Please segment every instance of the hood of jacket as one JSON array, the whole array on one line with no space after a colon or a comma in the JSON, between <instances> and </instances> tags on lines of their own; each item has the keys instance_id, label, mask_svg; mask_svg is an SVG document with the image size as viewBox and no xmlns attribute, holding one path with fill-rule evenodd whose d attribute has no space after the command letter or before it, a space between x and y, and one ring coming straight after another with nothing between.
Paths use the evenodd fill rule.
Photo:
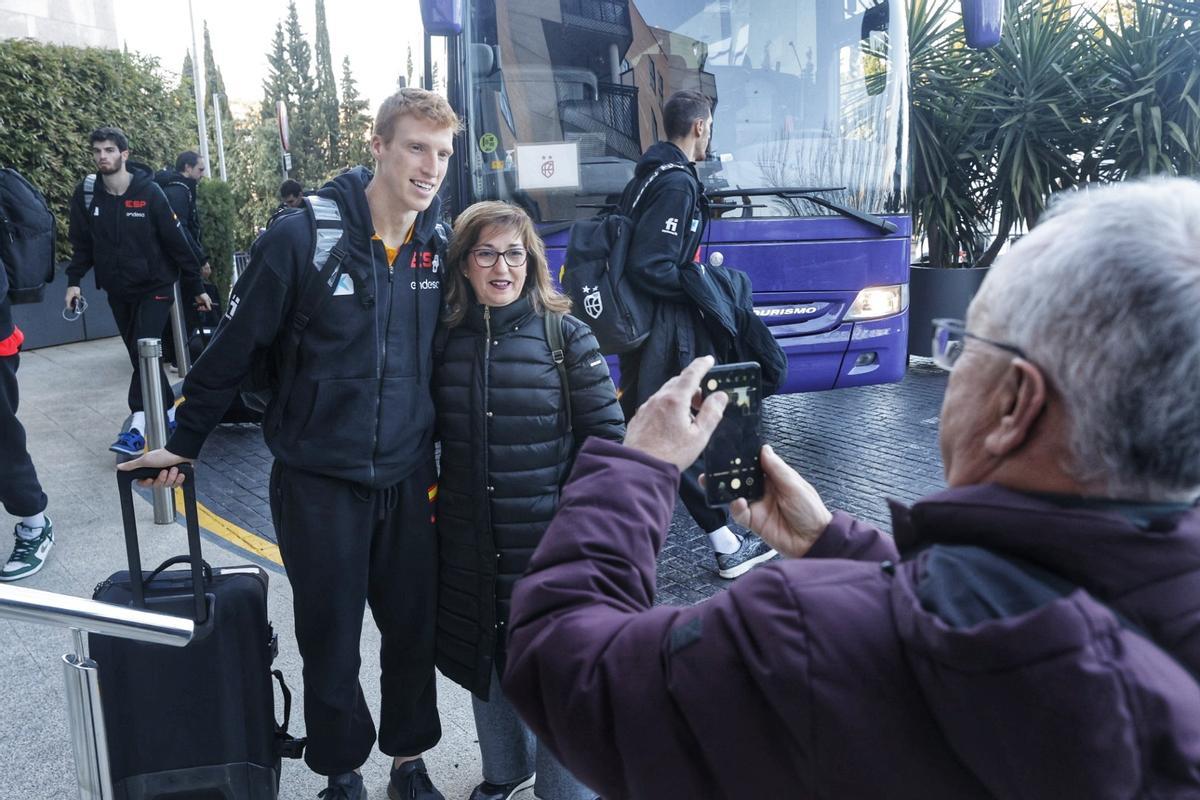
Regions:
<instances>
[{"instance_id":1,"label":"hood of jacket","mask_svg":"<svg viewBox=\"0 0 1200 800\"><path fill-rule=\"evenodd\" d=\"M318 195L336 200L346 218L345 230L356 246L368 248L370 239L375 232L370 210L364 190L373 179L373 173L365 167L357 166L330 180L317 191ZM414 226L413 243L418 247L430 241L441 216L441 204L440 197L435 196L427 209L419 213Z\"/></svg>"},{"instance_id":2,"label":"hood of jacket","mask_svg":"<svg viewBox=\"0 0 1200 800\"><path fill-rule=\"evenodd\" d=\"M148 165L130 160L126 162L126 170L131 174L131 181L126 193L130 193L139 191L145 188L146 184L154 181L154 172Z\"/></svg>"},{"instance_id":3,"label":"hood of jacket","mask_svg":"<svg viewBox=\"0 0 1200 800\"><path fill-rule=\"evenodd\" d=\"M153 177L154 181L163 187L173 183L180 183L187 187L190 193L194 196L197 184L197 179L187 177L177 171L170 169L163 169L156 172Z\"/></svg>"},{"instance_id":4,"label":"hood of jacket","mask_svg":"<svg viewBox=\"0 0 1200 800\"><path fill-rule=\"evenodd\" d=\"M1200 782L1200 686L1192 676L1200 674L1200 509L1193 507L1149 519L1142 524L1119 510L1074 506L989 485L951 489L906 508L893 506L895 539L905 557L892 584L893 616L915 678L956 756L998 797L1109 797L1166 796Z\"/></svg>"},{"instance_id":5,"label":"hood of jacket","mask_svg":"<svg viewBox=\"0 0 1200 800\"><path fill-rule=\"evenodd\" d=\"M659 141L646 150L635 169L635 178L641 179L664 163L674 163L686 165L691 172L693 176L697 176L695 165L683 152L679 147L668 141Z\"/></svg>"}]
</instances>

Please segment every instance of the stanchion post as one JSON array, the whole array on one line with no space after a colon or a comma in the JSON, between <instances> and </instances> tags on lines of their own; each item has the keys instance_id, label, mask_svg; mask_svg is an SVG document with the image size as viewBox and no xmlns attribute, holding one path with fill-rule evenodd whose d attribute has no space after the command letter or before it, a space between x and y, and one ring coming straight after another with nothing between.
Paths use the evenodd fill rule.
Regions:
<instances>
[{"instance_id":1,"label":"stanchion post","mask_svg":"<svg viewBox=\"0 0 1200 800\"><path fill-rule=\"evenodd\" d=\"M140 377L144 411L146 419L148 448L152 450L166 446L166 422L160 378L161 370L161 340L154 338L138 339ZM175 514L173 489L165 487L152 490L155 524L169 524L174 522ZM176 296L178 297L178 284L176 284Z\"/></svg>"},{"instance_id":2,"label":"stanchion post","mask_svg":"<svg viewBox=\"0 0 1200 800\"><path fill-rule=\"evenodd\" d=\"M74 651L63 656L63 662L68 720L75 762L80 800L110 800L114 797L105 725L101 703L97 666L86 654L83 643L83 634L77 629L73 629Z\"/></svg>"},{"instance_id":3,"label":"stanchion post","mask_svg":"<svg viewBox=\"0 0 1200 800\"><path fill-rule=\"evenodd\" d=\"M180 378L186 377L190 369L190 352L188 346L188 338L181 296L180 282L176 281L173 288L174 300L170 316L173 339L175 347L176 364Z\"/></svg>"}]
</instances>

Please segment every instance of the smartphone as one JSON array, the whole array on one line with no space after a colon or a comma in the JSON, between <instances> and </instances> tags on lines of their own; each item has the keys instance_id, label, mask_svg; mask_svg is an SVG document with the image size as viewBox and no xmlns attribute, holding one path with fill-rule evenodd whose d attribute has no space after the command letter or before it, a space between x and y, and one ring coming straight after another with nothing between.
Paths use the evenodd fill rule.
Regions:
<instances>
[{"instance_id":1,"label":"smartphone","mask_svg":"<svg viewBox=\"0 0 1200 800\"><path fill-rule=\"evenodd\" d=\"M717 392L725 392L730 398L722 419L703 453L706 501L710 507L724 506L738 497L753 501L762 497L764 488L760 457L761 443L759 431L761 412L761 369L757 362L741 362L717 366L710 370L701 382L701 390L704 397Z\"/></svg>"}]
</instances>

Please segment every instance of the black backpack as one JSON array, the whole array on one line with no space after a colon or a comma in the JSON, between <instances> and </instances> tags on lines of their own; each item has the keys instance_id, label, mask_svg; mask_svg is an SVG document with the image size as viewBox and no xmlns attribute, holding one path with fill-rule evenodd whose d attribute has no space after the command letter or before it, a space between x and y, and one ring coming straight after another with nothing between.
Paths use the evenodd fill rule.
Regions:
<instances>
[{"instance_id":1,"label":"black backpack","mask_svg":"<svg viewBox=\"0 0 1200 800\"><path fill-rule=\"evenodd\" d=\"M340 210L334 200L314 195L305 198L304 210L311 227L312 252L309 261L315 269L301 271L308 278L301 282L288 326L279 335L274 345L256 355L249 373L240 388L242 403L253 412L262 414L276 397L285 398L290 392L295 373L296 359L302 335L308 324L332 295L340 279L341 265L346 255L342 242L344 234ZM235 313L239 300L239 286L235 285L231 293L229 317ZM252 263L238 280L239 285L257 266Z\"/></svg>"},{"instance_id":2,"label":"black backpack","mask_svg":"<svg viewBox=\"0 0 1200 800\"><path fill-rule=\"evenodd\" d=\"M653 297L633 286L626 273L626 260L636 224L635 212L639 201L655 178L670 169L687 169L683 164L667 163L661 165L644 180L628 210L622 208L574 223L569 238L561 280L562 286L571 299L576 313L584 313L603 354L625 353L639 348L649 335L655 304Z\"/></svg>"},{"instance_id":3,"label":"black backpack","mask_svg":"<svg viewBox=\"0 0 1200 800\"><path fill-rule=\"evenodd\" d=\"M53 280L56 225L54 217L43 195L13 168L0 169L0 260L4 267L0 280L0 294L7 294L13 304L37 303L43 299L45 285Z\"/></svg>"}]
</instances>

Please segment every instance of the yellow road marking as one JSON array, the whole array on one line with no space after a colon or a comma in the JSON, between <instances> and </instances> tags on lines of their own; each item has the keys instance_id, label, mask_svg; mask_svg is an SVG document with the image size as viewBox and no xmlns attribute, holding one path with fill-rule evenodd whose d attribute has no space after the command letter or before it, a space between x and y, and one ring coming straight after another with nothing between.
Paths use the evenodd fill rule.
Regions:
<instances>
[{"instance_id":1,"label":"yellow road marking","mask_svg":"<svg viewBox=\"0 0 1200 800\"><path fill-rule=\"evenodd\" d=\"M244 529L212 512L203 504L197 501L197 509L200 527L251 553L281 566L283 562L277 545L262 537ZM174 488L176 508L184 509L184 502L181 488Z\"/></svg>"}]
</instances>

